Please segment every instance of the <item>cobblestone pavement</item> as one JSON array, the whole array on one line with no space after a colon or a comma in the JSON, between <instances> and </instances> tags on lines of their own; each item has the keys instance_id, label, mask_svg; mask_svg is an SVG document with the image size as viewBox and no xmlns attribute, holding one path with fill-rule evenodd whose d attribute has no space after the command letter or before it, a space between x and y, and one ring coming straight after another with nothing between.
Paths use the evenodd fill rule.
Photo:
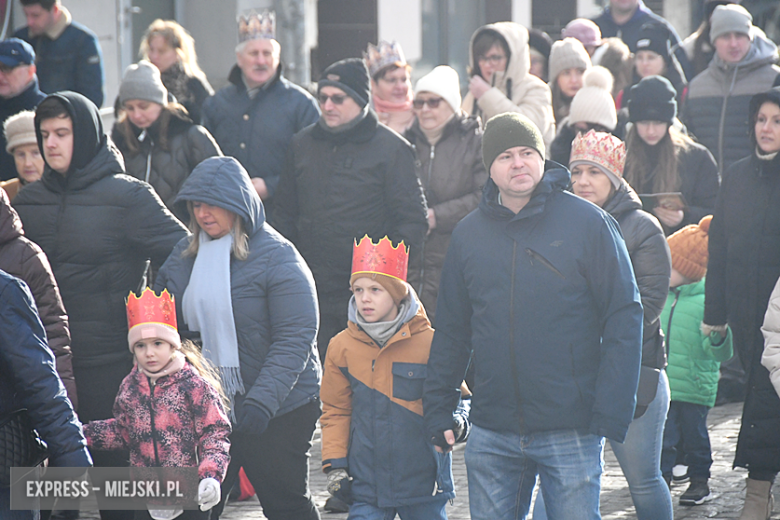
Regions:
<instances>
[{"instance_id":1,"label":"cobblestone pavement","mask_svg":"<svg viewBox=\"0 0 780 520\"><path fill-rule=\"evenodd\" d=\"M710 413L708 421L714 460L710 485L714 498L701 506L687 507L678 505L678 497L686 488L687 484L672 487L672 493L675 504L675 519L681 520L708 519L738 519L744 497L746 470L731 470L741 416L742 404L730 404L714 408ZM632 519L636 518L626 482L618 464L607 443L605 454L605 470L602 478L601 511L604 520ZM454 453L453 471L458 495L453 504L447 508L450 520L470 520L466 472L462 445L457 447ZM317 505L322 513L323 520L346 520L347 514L326 513L322 509L327 496L325 475L319 470L321 460L319 430L316 434L311 463L311 487ZM221 517L225 520L260 520L265 518L258 501L254 498L248 501L229 503ZM776 507L771 519L780 520L780 484L774 488ZM81 517L88 519L99 518L94 514L85 513Z\"/></svg>"}]
</instances>

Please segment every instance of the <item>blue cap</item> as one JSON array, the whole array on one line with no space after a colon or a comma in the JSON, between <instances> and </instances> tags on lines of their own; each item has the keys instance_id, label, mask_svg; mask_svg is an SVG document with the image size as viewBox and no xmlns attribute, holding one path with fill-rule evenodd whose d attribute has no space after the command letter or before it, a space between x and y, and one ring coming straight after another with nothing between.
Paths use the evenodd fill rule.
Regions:
<instances>
[{"instance_id":1,"label":"blue cap","mask_svg":"<svg viewBox=\"0 0 780 520\"><path fill-rule=\"evenodd\" d=\"M35 53L31 45L24 41L18 38L11 38L0 41L0 63L8 67L14 68L20 65L32 65L35 61Z\"/></svg>"}]
</instances>

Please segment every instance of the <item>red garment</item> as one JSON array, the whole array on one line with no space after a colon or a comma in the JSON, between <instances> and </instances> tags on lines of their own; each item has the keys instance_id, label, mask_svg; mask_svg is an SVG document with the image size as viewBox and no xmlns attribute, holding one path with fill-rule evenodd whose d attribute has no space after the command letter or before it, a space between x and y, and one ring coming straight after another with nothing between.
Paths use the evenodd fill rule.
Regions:
<instances>
[{"instance_id":1,"label":"red garment","mask_svg":"<svg viewBox=\"0 0 780 520\"><path fill-rule=\"evenodd\" d=\"M148 378L136 367L126 376L121 385L114 404L114 418L100 421L93 421L84 426L84 433L89 447L101 450L129 449L131 466L140 467L198 467L200 479L214 478L221 482L224 478L229 461L229 436L231 427L217 391L187 363L181 370L171 375L159 378L154 386L150 387Z\"/></svg>"}]
</instances>

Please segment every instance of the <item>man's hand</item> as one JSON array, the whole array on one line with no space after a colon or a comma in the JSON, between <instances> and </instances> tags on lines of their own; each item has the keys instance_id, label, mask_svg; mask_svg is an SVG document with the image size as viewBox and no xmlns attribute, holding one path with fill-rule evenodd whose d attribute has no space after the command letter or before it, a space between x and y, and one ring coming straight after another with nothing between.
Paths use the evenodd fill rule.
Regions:
<instances>
[{"instance_id":1,"label":"man's hand","mask_svg":"<svg viewBox=\"0 0 780 520\"><path fill-rule=\"evenodd\" d=\"M269 194L266 183L265 184L264 178L256 177L251 179L253 185L257 193L261 200L265 200Z\"/></svg>"},{"instance_id":2,"label":"man's hand","mask_svg":"<svg viewBox=\"0 0 780 520\"><path fill-rule=\"evenodd\" d=\"M433 209L429 208L428 207L427 213L428 229L428 233L429 235L431 231L436 228L436 219L435 214Z\"/></svg>"},{"instance_id":3,"label":"man's hand","mask_svg":"<svg viewBox=\"0 0 780 520\"><path fill-rule=\"evenodd\" d=\"M453 430L445 430L442 435L432 437L432 442L434 445L436 451L440 453L447 453L451 451L455 443L455 436Z\"/></svg>"},{"instance_id":4,"label":"man's hand","mask_svg":"<svg viewBox=\"0 0 780 520\"><path fill-rule=\"evenodd\" d=\"M476 99L480 99L491 87L480 75L475 75L470 78L469 84L469 90Z\"/></svg>"}]
</instances>

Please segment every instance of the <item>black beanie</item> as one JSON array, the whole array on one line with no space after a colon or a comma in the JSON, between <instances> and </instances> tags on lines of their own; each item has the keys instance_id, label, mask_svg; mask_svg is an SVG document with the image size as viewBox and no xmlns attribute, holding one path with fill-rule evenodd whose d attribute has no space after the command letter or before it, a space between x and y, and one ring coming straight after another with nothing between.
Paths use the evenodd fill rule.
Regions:
<instances>
[{"instance_id":1,"label":"black beanie","mask_svg":"<svg viewBox=\"0 0 780 520\"><path fill-rule=\"evenodd\" d=\"M334 63L325 69L318 83L318 93L324 86L331 86L336 87L342 90L348 95L354 99L361 108L368 104L370 100L371 91L369 75L364 60L357 58L348 58Z\"/></svg>"},{"instance_id":2,"label":"black beanie","mask_svg":"<svg viewBox=\"0 0 780 520\"><path fill-rule=\"evenodd\" d=\"M670 49L670 31L664 25L658 24L645 24L640 29L639 36L636 45L636 52L644 50L652 51L663 57L667 63L671 54Z\"/></svg>"},{"instance_id":3,"label":"black beanie","mask_svg":"<svg viewBox=\"0 0 780 520\"><path fill-rule=\"evenodd\" d=\"M630 122L647 121L659 121L672 124L677 114L676 91L669 80L661 76L650 76L643 79L631 88L628 101L629 118Z\"/></svg>"}]
</instances>

